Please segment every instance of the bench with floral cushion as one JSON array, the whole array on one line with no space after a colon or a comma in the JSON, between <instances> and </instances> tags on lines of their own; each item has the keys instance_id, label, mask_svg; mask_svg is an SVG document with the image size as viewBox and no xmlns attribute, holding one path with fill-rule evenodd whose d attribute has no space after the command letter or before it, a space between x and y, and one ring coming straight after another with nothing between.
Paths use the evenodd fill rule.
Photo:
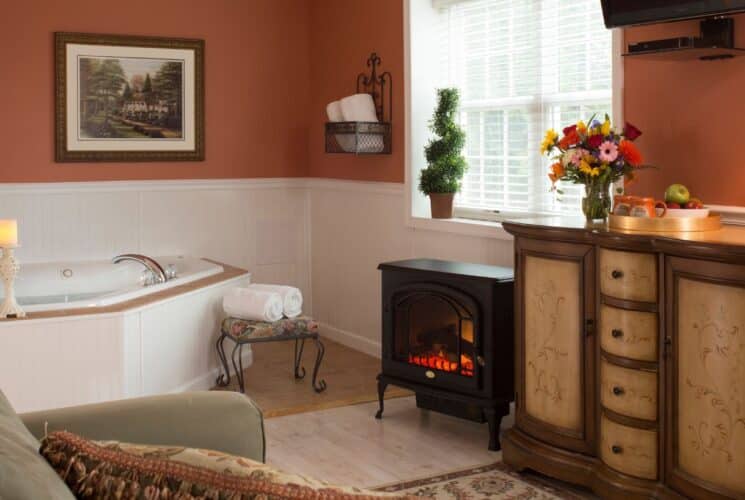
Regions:
<instances>
[{"instance_id":1,"label":"bench with floral cushion","mask_svg":"<svg viewBox=\"0 0 745 500\"><path fill-rule=\"evenodd\" d=\"M319 337L317 322L307 317L285 318L275 322L269 322L228 317L223 320L219 337L216 343L217 352L225 372L220 374L216 381L217 386L226 387L230 382L230 369L224 347L224 341L228 339L235 343L231 353L231 359L241 393L245 393L242 359L242 349L244 345L264 342L295 341L294 368L294 375L297 380L305 377L305 370L301 363L305 339L312 339L316 345L317 351L312 377L312 387L318 393L322 392L327 388L325 380L317 380L318 371L325 352L325 348Z\"/></svg>"}]
</instances>

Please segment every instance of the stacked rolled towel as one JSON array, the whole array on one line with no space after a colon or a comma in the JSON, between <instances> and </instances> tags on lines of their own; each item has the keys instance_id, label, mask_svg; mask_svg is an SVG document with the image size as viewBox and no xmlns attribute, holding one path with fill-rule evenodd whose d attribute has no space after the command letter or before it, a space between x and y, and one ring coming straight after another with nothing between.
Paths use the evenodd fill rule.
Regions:
<instances>
[{"instance_id":1,"label":"stacked rolled towel","mask_svg":"<svg viewBox=\"0 0 745 500\"><path fill-rule=\"evenodd\" d=\"M273 322L282 319L284 306L282 297L277 293L247 288L233 288L223 298L223 308L226 314L233 317L250 320L255 320Z\"/></svg>"},{"instance_id":2,"label":"stacked rolled towel","mask_svg":"<svg viewBox=\"0 0 745 500\"><path fill-rule=\"evenodd\" d=\"M302 312L302 308L303 300L301 291L297 288L289 286L265 284L250 284L248 289L266 293L273 293L277 294L282 298L284 315L288 318L293 318L299 316Z\"/></svg>"},{"instance_id":3,"label":"stacked rolled towel","mask_svg":"<svg viewBox=\"0 0 745 500\"><path fill-rule=\"evenodd\" d=\"M339 101L342 114L345 121L362 122L378 122L374 101L371 95L366 93L361 93L345 97Z\"/></svg>"},{"instance_id":4,"label":"stacked rolled towel","mask_svg":"<svg viewBox=\"0 0 745 500\"><path fill-rule=\"evenodd\" d=\"M378 122L375 103L371 95L366 93L361 93L345 97L340 100L329 103L326 108L327 115L329 122ZM384 147L383 136L375 134L359 134L360 145L356 144L356 137L351 134L336 134L336 140L340 147L347 152L377 153L383 151Z\"/></svg>"},{"instance_id":5,"label":"stacked rolled towel","mask_svg":"<svg viewBox=\"0 0 745 500\"><path fill-rule=\"evenodd\" d=\"M340 122L345 121L342 112L340 101L335 101L328 104L326 108L327 115L329 122ZM335 139L344 152L355 152L355 138L353 135L343 134L336 134Z\"/></svg>"}]
</instances>

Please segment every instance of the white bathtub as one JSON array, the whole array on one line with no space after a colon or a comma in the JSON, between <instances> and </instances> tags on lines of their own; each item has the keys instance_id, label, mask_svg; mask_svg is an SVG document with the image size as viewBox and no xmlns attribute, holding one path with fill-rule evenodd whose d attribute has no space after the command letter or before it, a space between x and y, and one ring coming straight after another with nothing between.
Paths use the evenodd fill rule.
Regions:
<instances>
[{"instance_id":1,"label":"white bathtub","mask_svg":"<svg viewBox=\"0 0 745 500\"><path fill-rule=\"evenodd\" d=\"M233 287L246 285L250 280L249 272L191 257L154 257L162 265L175 264L179 276L166 283L144 287L139 284L143 266L134 262L113 263L102 261L65 263L23 264L16 290L28 314L28 318L0 320L0 387L18 411L29 411L134 397L192 390L204 390L214 386L219 363L214 347L222 317L222 296ZM244 349L244 368L252 363L251 349ZM193 281L191 286L173 288ZM154 293L149 300L141 296ZM211 276L210 280L196 281Z\"/></svg>"},{"instance_id":2,"label":"white bathtub","mask_svg":"<svg viewBox=\"0 0 745 500\"><path fill-rule=\"evenodd\" d=\"M108 306L181 285L223 272L223 267L205 260L186 256L164 256L154 258L164 269L171 265L175 267L178 276L165 283L147 286L143 286L145 267L138 262L126 261L115 264L110 261L62 262L22 264L21 269L15 283L15 290L18 303L26 312L30 312ZM0 290L0 299L4 294Z\"/></svg>"}]
</instances>

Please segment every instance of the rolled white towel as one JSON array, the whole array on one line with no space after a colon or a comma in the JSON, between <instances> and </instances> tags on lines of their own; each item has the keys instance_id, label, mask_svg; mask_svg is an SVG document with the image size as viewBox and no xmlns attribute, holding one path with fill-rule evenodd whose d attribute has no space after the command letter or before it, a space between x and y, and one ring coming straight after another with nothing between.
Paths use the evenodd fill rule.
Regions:
<instances>
[{"instance_id":1,"label":"rolled white towel","mask_svg":"<svg viewBox=\"0 0 745 500\"><path fill-rule=\"evenodd\" d=\"M293 318L299 316L302 312L303 297L301 292L298 288L289 286L265 284L252 284L248 286L250 289L267 293L276 293L282 298L284 315L289 318Z\"/></svg>"},{"instance_id":2,"label":"rolled white towel","mask_svg":"<svg viewBox=\"0 0 745 500\"><path fill-rule=\"evenodd\" d=\"M335 139L344 152L355 152L355 136L350 134L335 134ZM327 105L326 109L328 120L331 122L339 122L344 121L344 119L339 101L333 101Z\"/></svg>"},{"instance_id":3,"label":"rolled white towel","mask_svg":"<svg viewBox=\"0 0 745 500\"><path fill-rule=\"evenodd\" d=\"M345 121L366 122L378 122L375 104L372 95L365 93L350 95L340 100L340 107ZM360 134L358 139L359 143L355 152L362 153L378 153L384 150L383 136L375 134Z\"/></svg>"},{"instance_id":4,"label":"rolled white towel","mask_svg":"<svg viewBox=\"0 0 745 500\"><path fill-rule=\"evenodd\" d=\"M339 101L334 101L326 105L327 118L331 122L339 122L344 120L341 108Z\"/></svg>"},{"instance_id":5,"label":"rolled white towel","mask_svg":"<svg viewBox=\"0 0 745 500\"><path fill-rule=\"evenodd\" d=\"M273 322L282 319L283 313L283 298L277 293L246 288L235 288L230 290L223 298L223 309L227 315L243 319Z\"/></svg>"},{"instance_id":6,"label":"rolled white towel","mask_svg":"<svg viewBox=\"0 0 745 500\"><path fill-rule=\"evenodd\" d=\"M339 101L344 121L369 122L378 122L376 111L375 104L371 95L366 93L361 93L345 97Z\"/></svg>"}]
</instances>

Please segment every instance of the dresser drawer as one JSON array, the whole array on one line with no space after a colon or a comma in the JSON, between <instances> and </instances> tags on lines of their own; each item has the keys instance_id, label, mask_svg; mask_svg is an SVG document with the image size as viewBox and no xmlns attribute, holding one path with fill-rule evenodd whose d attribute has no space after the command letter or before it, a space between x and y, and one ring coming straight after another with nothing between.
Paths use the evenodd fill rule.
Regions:
<instances>
[{"instance_id":1,"label":"dresser drawer","mask_svg":"<svg viewBox=\"0 0 745 500\"><path fill-rule=\"evenodd\" d=\"M599 252L600 270L600 288L602 293L615 298L646 302L657 302L657 273L656 256L652 254L610 250L601 248Z\"/></svg>"},{"instance_id":2,"label":"dresser drawer","mask_svg":"<svg viewBox=\"0 0 745 500\"><path fill-rule=\"evenodd\" d=\"M640 478L653 480L657 478L658 472L658 440L657 431L630 427L613 422L604 415L601 418L600 456L602 461L610 467L620 472Z\"/></svg>"},{"instance_id":3,"label":"dresser drawer","mask_svg":"<svg viewBox=\"0 0 745 500\"><path fill-rule=\"evenodd\" d=\"M600 336L601 346L604 351L616 355L637 360L648 361L657 361L658 345L658 318L656 313L626 310L606 305L601 305L600 316Z\"/></svg>"},{"instance_id":4,"label":"dresser drawer","mask_svg":"<svg viewBox=\"0 0 745 500\"><path fill-rule=\"evenodd\" d=\"M601 402L604 407L615 412L626 416L653 421L657 418L657 405L658 379L657 374L653 372L631 369L617 366L601 358L600 369L600 380Z\"/></svg>"}]
</instances>

